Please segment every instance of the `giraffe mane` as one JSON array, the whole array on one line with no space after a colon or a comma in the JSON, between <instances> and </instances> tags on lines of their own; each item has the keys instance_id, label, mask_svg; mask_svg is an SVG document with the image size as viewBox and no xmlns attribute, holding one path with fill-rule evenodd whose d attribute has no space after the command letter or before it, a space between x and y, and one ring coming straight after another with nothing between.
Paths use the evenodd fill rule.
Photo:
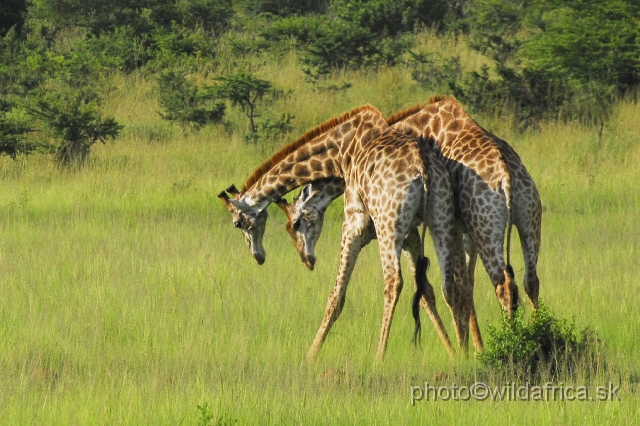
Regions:
<instances>
[{"instance_id":1,"label":"giraffe mane","mask_svg":"<svg viewBox=\"0 0 640 426\"><path fill-rule=\"evenodd\" d=\"M450 96L440 95L434 95L429 99L427 103L420 103L410 107L404 109L391 115L386 118L386 122L390 125L392 125L410 116L415 114L427 105L429 105L443 101L456 102L454 97Z\"/></svg>"},{"instance_id":2,"label":"giraffe mane","mask_svg":"<svg viewBox=\"0 0 640 426\"><path fill-rule=\"evenodd\" d=\"M330 119L306 132L299 138L291 142L260 165L248 179L242 188L242 192L246 192L249 189L256 183L271 169L289 155L302 146L337 126L347 121L356 115L364 111L369 111L382 115L376 108L369 104L355 108L339 116Z\"/></svg>"},{"instance_id":3,"label":"giraffe mane","mask_svg":"<svg viewBox=\"0 0 640 426\"><path fill-rule=\"evenodd\" d=\"M393 114L386 118L387 125L392 125L404 119L409 116L414 115L424 107L424 104L416 104L416 105L404 109L400 111Z\"/></svg>"},{"instance_id":4,"label":"giraffe mane","mask_svg":"<svg viewBox=\"0 0 640 426\"><path fill-rule=\"evenodd\" d=\"M428 104L433 104L438 102L447 100L456 102L455 101L455 98L452 96L447 96L439 94L433 96L429 99Z\"/></svg>"}]
</instances>

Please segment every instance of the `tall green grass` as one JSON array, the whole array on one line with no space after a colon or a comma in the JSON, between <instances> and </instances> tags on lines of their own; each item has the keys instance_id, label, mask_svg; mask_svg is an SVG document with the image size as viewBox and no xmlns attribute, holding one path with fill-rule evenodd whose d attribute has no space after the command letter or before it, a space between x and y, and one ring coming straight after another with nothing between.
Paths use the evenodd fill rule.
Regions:
<instances>
[{"instance_id":1,"label":"tall green grass","mask_svg":"<svg viewBox=\"0 0 640 426\"><path fill-rule=\"evenodd\" d=\"M122 138L93 149L89 165L74 171L59 170L46 157L34 156L18 161L0 159L0 270L2 274L0 310L0 424L197 424L202 418L197 406L207 404L213 425L238 420L238 424L383 424L394 423L555 424L633 423L639 418L638 311L640 300L638 249L640 217L638 104L622 102L598 139L598 129L567 123L549 123L537 131L517 135L498 117L475 117L480 123L513 144L537 182L545 208L540 262L541 296L554 315L594 329L607 345L608 369L589 379L591 385L614 383L621 386L621 402L426 402L410 405L410 386L425 383L470 385L481 373L477 360L460 356L451 362L430 326L424 326L422 347L415 349L410 345L413 324L406 290L398 305L385 363L373 363L382 312L383 280L375 241L362 252L349 287L345 309L329 335L316 364L308 365L304 358L319 325L338 266L341 217L339 202L331 207L317 251L319 259L315 272L305 270L285 232L283 214L271 206L265 241L268 262L258 267L215 194L233 182L239 185L278 145L256 146L243 143L242 116L231 109L228 124L185 135L159 118L151 79L115 77L108 109L125 127ZM316 92L306 84L293 55L262 69L260 76L296 93L274 107L295 113L297 134L343 111L368 102L387 113L425 100L431 95L414 83L403 68L380 69L378 73L347 72L334 78L351 80L353 87L343 93ZM475 294L480 326L501 324L499 306L487 276L478 265ZM513 258L518 282L522 282L522 262L516 237ZM438 295L438 305L451 337L454 333L446 305ZM428 277L437 289L441 280L435 261ZM464 47L451 43L444 54Z\"/></svg>"}]
</instances>

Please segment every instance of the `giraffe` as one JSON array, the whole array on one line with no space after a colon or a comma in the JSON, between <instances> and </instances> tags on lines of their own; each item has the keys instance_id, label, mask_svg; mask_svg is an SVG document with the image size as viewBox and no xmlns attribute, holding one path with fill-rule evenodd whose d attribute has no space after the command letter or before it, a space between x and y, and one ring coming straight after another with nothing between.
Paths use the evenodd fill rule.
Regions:
<instances>
[{"instance_id":1,"label":"giraffe","mask_svg":"<svg viewBox=\"0 0 640 426\"><path fill-rule=\"evenodd\" d=\"M375 358L382 360L386 349L393 315L403 284L399 260L400 252L409 231L423 221L426 210L429 177L415 138L401 134L388 126L380 112L370 105L365 105L316 127L275 154L258 168L239 191L233 186L217 195L232 215L234 225L240 228L258 263L265 262L261 240L266 222L266 207L293 189L323 178L343 178L345 182L345 198L340 267L334 288L328 299L324 317L308 354L308 359L313 360L320 350L329 331L343 309L347 286L369 224L373 222L376 230L385 281L384 310ZM465 288L457 284L454 276L452 255L444 259L446 276L443 287L446 301L452 312L459 342L464 341L468 333L469 308L463 304Z\"/></svg>"},{"instance_id":2,"label":"giraffe","mask_svg":"<svg viewBox=\"0 0 640 426\"><path fill-rule=\"evenodd\" d=\"M442 160L457 183L456 190L458 227L465 231L464 242L468 260L467 271L461 279L467 279L469 284L473 288L475 266L480 246L483 262L496 288L498 298L503 306L509 312L517 306L517 289L513 283L513 273L508 261L504 263L503 252L504 228L510 226L509 219L501 224L499 215L510 217L512 212L508 202L514 200L513 214L515 223L521 238L526 267L525 280L525 289L531 300L533 306L536 310L539 282L536 271L537 260L540 244L541 205L535 185L515 151L505 142L478 126L453 99L434 97L427 106L418 105L391 116L387 121L390 125L401 130L410 125L409 133L422 138L422 143L429 141L433 148L438 142L438 134L430 134L429 127L436 118L423 111L432 105L446 100L456 111L456 118L467 123L459 127L474 133L480 142L477 148L470 142L465 133L455 134L449 139L443 138L449 145L448 152L456 149L457 155L442 155L443 150L437 148L432 152L439 152ZM313 249L322 229L322 218L327 205L340 195L338 183L328 186L321 181L313 184L313 194L304 192L290 204L280 202L288 217L287 228L303 260L314 259ZM483 351L483 343L472 301L470 328L476 351ZM496 181L500 183L505 180L503 202L495 195ZM477 236L487 232L484 228L488 225L495 228L483 239ZM510 281L500 289L502 275ZM451 124L442 120L439 127L446 128ZM470 193L472 188L479 200L474 200ZM460 195L466 203L460 205ZM480 180L478 176L485 176L484 183ZM509 290L511 298L503 293ZM479 146L484 147L479 155Z\"/></svg>"},{"instance_id":3,"label":"giraffe","mask_svg":"<svg viewBox=\"0 0 640 426\"><path fill-rule=\"evenodd\" d=\"M510 241L512 224L517 228L521 242L525 266L524 287L534 310L538 309L539 283L537 264L541 239L541 201L535 184L518 155L509 144L478 125L453 97L434 96L426 105L418 105L395 114L387 119L395 129L422 139L435 150L439 158L449 172L456 201L456 211L465 234L464 244L467 255L468 279L473 287L475 264L479 255L494 286L497 297L503 308L510 314L517 309L518 291L510 261ZM506 263L504 256L505 231L506 235ZM472 332L474 324L471 320Z\"/></svg>"},{"instance_id":4,"label":"giraffe","mask_svg":"<svg viewBox=\"0 0 640 426\"><path fill-rule=\"evenodd\" d=\"M345 191L345 180L333 178L315 181L306 185L290 204L284 198L276 201L287 217L286 229L290 235L302 261L312 271L316 261L314 249L322 230L325 212L329 205ZM436 162L434 171L429 167L430 179L430 192L428 210L429 229L435 244L439 260L450 254L441 250L442 232L451 234L454 229L450 220L453 214L453 200L448 175L443 166ZM451 342L437 310L434 291L432 285L427 281L419 302L429 316L439 337L450 357L454 354ZM416 267L421 248L421 242L418 229L414 227L407 236L402 249L414 278L414 288L418 289L418 278L416 274ZM377 237L374 225L371 221L362 241L363 248ZM459 270L466 271L461 265L465 260L460 260L457 264ZM444 247L451 252L454 247ZM461 251L457 256L465 256Z\"/></svg>"}]
</instances>

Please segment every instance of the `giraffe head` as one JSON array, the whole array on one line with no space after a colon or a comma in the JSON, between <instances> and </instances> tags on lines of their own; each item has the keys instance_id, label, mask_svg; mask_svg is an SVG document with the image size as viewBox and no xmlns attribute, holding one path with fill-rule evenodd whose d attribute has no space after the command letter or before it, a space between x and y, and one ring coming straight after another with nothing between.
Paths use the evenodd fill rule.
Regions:
<instances>
[{"instance_id":1,"label":"giraffe head","mask_svg":"<svg viewBox=\"0 0 640 426\"><path fill-rule=\"evenodd\" d=\"M225 191L221 191L218 196L232 216L232 220L235 227L241 230L247 245L250 249L253 257L260 266L264 263L266 254L262 242L268 216L267 209L257 210L248 205L244 200L241 193L236 189L233 184ZM235 198L229 198L228 192Z\"/></svg>"},{"instance_id":2,"label":"giraffe head","mask_svg":"<svg viewBox=\"0 0 640 426\"><path fill-rule=\"evenodd\" d=\"M306 265L309 270L313 270L315 265L316 259L314 252L316 243L320 236L323 226L325 209L319 206L314 203L314 193L312 190L312 184L308 184L303 188L298 196L294 197L292 203L288 203L283 199L276 201L279 207L285 212L287 219L286 229L291 237L303 263Z\"/></svg>"}]
</instances>

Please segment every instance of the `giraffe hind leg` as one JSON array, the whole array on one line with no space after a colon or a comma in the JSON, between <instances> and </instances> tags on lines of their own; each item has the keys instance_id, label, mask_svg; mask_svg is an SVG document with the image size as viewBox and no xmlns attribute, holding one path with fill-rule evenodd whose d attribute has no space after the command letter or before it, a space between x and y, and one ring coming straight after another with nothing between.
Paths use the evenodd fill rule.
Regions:
<instances>
[{"instance_id":1,"label":"giraffe hind leg","mask_svg":"<svg viewBox=\"0 0 640 426\"><path fill-rule=\"evenodd\" d=\"M539 298L539 279L537 273L537 263L540 246L540 238L539 233L531 232L533 233L526 232L528 233L520 233L520 237L525 265L525 272L523 282L524 289L530 300L534 310L538 310Z\"/></svg>"},{"instance_id":2,"label":"giraffe hind leg","mask_svg":"<svg viewBox=\"0 0 640 426\"><path fill-rule=\"evenodd\" d=\"M469 322L470 333L474 344L474 348L476 352L482 352L484 349L484 345L477 319L473 294L474 290L475 269L478 255L477 247L469 237L465 235L464 240L464 250L466 253L466 277L467 285L471 294L471 312Z\"/></svg>"}]
</instances>

